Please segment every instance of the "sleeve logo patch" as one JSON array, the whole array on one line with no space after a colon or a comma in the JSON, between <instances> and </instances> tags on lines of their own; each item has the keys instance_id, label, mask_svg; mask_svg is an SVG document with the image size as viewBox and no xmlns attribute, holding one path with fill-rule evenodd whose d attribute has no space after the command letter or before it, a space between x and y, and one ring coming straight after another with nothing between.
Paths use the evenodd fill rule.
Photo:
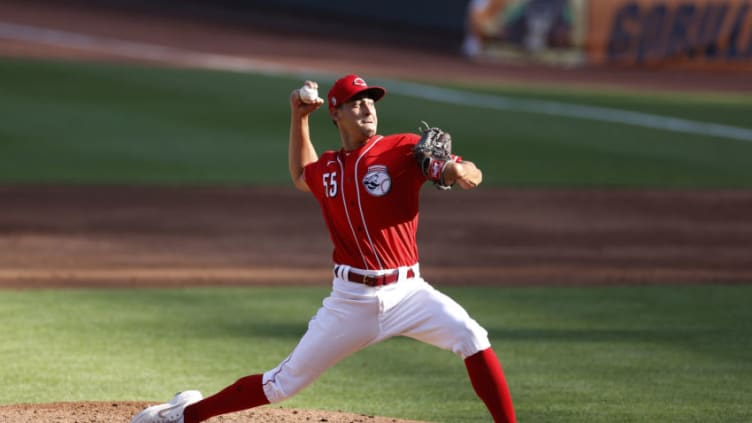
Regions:
<instances>
[{"instance_id":1,"label":"sleeve logo patch","mask_svg":"<svg viewBox=\"0 0 752 423\"><path fill-rule=\"evenodd\" d=\"M376 165L368 167L368 171L364 177L362 182L368 193L373 196L380 197L385 195L390 191L391 185L391 179L386 166L380 165Z\"/></svg>"}]
</instances>

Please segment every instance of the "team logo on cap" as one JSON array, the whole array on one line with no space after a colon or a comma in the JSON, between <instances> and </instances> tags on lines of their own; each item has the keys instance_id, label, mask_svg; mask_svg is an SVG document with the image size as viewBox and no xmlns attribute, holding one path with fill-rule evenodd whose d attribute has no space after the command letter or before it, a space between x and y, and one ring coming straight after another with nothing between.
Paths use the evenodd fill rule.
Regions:
<instances>
[{"instance_id":1,"label":"team logo on cap","mask_svg":"<svg viewBox=\"0 0 752 423\"><path fill-rule=\"evenodd\" d=\"M386 166L381 165L369 166L368 171L362 181L368 193L374 196L379 197L386 195L390 191L391 185L391 179Z\"/></svg>"},{"instance_id":2,"label":"team logo on cap","mask_svg":"<svg viewBox=\"0 0 752 423\"><path fill-rule=\"evenodd\" d=\"M353 85L360 86L367 86L366 82L362 79L363 78L358 77L353 80Z\"/></svg>"}]
</instances>

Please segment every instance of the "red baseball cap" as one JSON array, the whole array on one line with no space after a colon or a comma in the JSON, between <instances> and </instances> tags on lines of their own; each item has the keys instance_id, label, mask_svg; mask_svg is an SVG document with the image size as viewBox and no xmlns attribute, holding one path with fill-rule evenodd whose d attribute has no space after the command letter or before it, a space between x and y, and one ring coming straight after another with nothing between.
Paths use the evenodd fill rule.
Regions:
<instances>
[{"instance_id":1,"label":"red baseball cap","mask_svg":"<svg viewBox=\"0 0 752 423\"><path fill-rule=\"evenodd\" d=\"M385 88L378 86L369 86L364 79L354 74L350 74L337 80L328 92L329 111L348 101L358 94L368 90L369 97L376 101L380 100L386 93Z\"/></svg>"}]
</instances>

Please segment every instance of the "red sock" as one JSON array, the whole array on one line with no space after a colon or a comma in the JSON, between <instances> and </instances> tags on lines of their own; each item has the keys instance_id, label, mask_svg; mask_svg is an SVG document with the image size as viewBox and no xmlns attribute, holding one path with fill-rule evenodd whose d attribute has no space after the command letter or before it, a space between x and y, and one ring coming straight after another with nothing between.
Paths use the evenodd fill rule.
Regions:
<instances>
[{"instance_id":1,"label":"red sock","mask_svg":"<svg viewBox=\"0 0 752 423\"><path fill-rule=\"evenodd\" d=\"M516 419L511 397L502 368L492 347L465 358L465 364L473 387L478 396L483 400L494 419L494 423L516 423Z\"/></svg>"},{"instance_id":2,"label":"red sock","mask_svg":"<svg viewBox=\"0 0 752 423\"><path fill-rule=\"evenodd\" d=\"M261 374L244 377L238 380L233 384L214 395L187 407L184 412L184 423L196 423L204 421L212 417L264 405L269 403L263 390Z\"/></svg>"}]
</instances>

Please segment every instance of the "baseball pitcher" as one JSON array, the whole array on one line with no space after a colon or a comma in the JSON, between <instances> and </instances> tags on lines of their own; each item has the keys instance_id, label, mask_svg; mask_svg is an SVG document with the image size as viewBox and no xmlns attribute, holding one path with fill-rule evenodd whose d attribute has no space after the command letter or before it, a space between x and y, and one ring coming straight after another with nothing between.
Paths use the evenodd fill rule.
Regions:
<instances>
[{"instance_id":1,"label":"baseball pitcher","mask_svg":"<svg viewBox=\"0 0 752 423\"><path fill-rule=\"evenodd\" d=\"M149 407L133 418L132 423L197 423L218 415L282 401L294 395L314 381L326 370L347 356L369 346L395 336L405 336L451 351L464 360L472 385L497 423L516 421L511 398L502 368L483 328L454 300L435 289L421 277L416 241L419 213L419 190L427 181L444 190L456 185L467 190L479 186L483 174L473 163L453 154L451 136L438 128L426 126L420 134L410 133L379 135L377 131L378 119L375 105L386 93L385 88L369 85L358 75L347 75L335 82L328 93L328 112L340 135L343 148L318 155L311 141L309 115L322 107L325 101L318 97L318 84L310 80L290 95L289 171L295 187L313 195L318 201L333 244L333 289L309 324L308 329L292 352L274 368L265 372L244 377L213 396L203 399L199 391L184 391L167 403Z\"/></svg>"}]
</instances>

